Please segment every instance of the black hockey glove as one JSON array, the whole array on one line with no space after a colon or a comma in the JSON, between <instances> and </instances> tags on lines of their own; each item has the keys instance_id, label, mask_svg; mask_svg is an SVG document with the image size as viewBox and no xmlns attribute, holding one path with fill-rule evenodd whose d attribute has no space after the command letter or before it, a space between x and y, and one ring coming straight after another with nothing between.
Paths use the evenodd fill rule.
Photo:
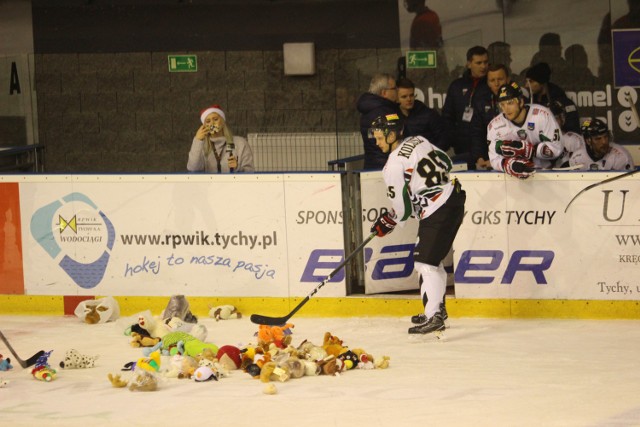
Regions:
<instances>
[{"instance_id":1,"label":"black hockey glove","mask_svg":"<svg viewBox=\"0 0 640 427\"><path fill-rule=\"evenodd\" d=\"M521 179L525 179L529 177L534 173L535 167L532 161L524 159L507 158L503 160L503 168L505 172L511 176Z\"/></svg>"},{"instance_id":2,"label":"black hockey glove","mask_svg":"<svg viewBox=\"0 0 640 427\"><path fill-rule=\"evenodd\" d=\"M381 213L378 218L372 226L370 232L376 232L378 237L382 237L387 234L392 232L396 225L395 219L395 213L393 211L389 212Z\"/></svg>"},{"instance_id":3,"label":"black hockey glove","mask_svg":"<svg viewBox=\"0 0 640 427\"><path fill-rule=\"evenodd\" d=\"M503 141L501 146L502 156L506 158L513 158L515 157L527 159L531 159L533 156L535 150L535 146L531 143L527 141L522 141L518 140L516 141Z\"/></svg>"}]
</instances>

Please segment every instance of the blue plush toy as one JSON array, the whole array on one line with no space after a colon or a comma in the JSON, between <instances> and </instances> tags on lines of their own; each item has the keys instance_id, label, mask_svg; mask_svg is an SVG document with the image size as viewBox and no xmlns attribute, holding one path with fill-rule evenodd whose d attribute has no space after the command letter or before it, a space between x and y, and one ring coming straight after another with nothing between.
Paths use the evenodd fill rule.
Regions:
<instances>
[{"instance_id":1,"label":"blue plush toy","mask_svg":"<svg viewBox=\"0 0 640 427\"><path fill-rule=\"evenodd\" d=\"M0 353L0 371L7 371L13 368L13 367L10 362L10 358L4 359L2 355Z\"/></svg>"}]
</instances>

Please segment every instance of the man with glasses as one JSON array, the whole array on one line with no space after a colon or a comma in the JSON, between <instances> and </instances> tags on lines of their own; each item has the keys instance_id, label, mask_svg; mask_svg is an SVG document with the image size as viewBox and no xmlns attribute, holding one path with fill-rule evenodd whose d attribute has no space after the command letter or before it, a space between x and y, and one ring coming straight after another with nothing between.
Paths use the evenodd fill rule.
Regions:
<instances>
[{"instance_id":1,"label":"man with glasses","mask_svg":"<svg viewBox=\"0 0 640 427\"><path fill-rule=\"evenodd\" d=\"M391 75L386 74L377 74L372 77L368 92L361 95L357 102L357 109L361 115L360 122L361 132L364 148L364 170L381 170L387 161L388 153L384 153L377 148L375 139L370 133L370 126L373 120L378 117L389 114L399 114L400 112L397 102L398 98L398 91L395 80Z\"/></svg>"},{"instance_id":2,"label":"man with glasses","mask_svg":"<svg viewBox=\"0 0 640 427\"><path fill-rule=\"evenodd\" d=\"M493 169L501 171L520 179L526 179L537 169L547 169L552 167L553 161L563 153L563 146L561 140L561 131L551 111L546 107L536 104L525 105L522 91L517 83L513 82L501 86L498 91L498 103L502 113L497 116L489 123L487 131L487 138L489 145L489 157Z\"/></svg>"}]
</instances>

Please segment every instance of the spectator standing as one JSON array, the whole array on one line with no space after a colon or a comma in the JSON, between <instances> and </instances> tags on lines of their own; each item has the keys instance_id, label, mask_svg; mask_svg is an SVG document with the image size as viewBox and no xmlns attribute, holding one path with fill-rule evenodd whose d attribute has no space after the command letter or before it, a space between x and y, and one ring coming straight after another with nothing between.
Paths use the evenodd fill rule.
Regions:
<instances>
[{"instance_id":1,"label":"spectator standing","mask_svg":"<svg viewBox=\"0 0 640 427\"><path fill-rule=\"evenodd\" d=\"M371 122L380 115L393 114L399 114L400 110L397 101L398 90L394 78L389 74L375 74L371 80L368 92L361 95L357 102L357 109L361 115L360 120L361 133L364 147L364 170L381 170L386 162L388 154L381 152L377 147L374 138L369 134Z\"/></svg>"},{"instance_id":2,"label":"spectator standing","mask_svg":"<svg viewBox=\"0 0 640 427\"><path fill-rule=\"evenodd\" d=\"M495 117L488 126L489 156L493 169L503 171L512 176L522 179L526 179L534 172L535 168L550 168L554 159L558 158L563 152L560 129L550 110L541 105L533 104L526 105L521 89L517 83L511 82L510 84L501 86L498 92L498 100L502 113Z\"/></svg>"},{"instance_id":3,"label":"spectator standing","mask_svg":"<svg viewBox=\"0 0 640 427\"><path fill-rule=\"evenodd\" d=\"M566 130L578 133L580 130L580 120L578 111L574 102L568 97L563 89L550 81L552 71L548 64L543 62L530 67L526 72L526 83L529 90L529 102L542 105L549 108L555 101L559 101L564 107L566 118L566 122L565 126Z\"/></svg>"},{"instance_id":4,"label":"spectator standing","mask_svg":"<svg viewBox=\"0 0 640 427\"><path fill-rule=\"evenodd\" d=\"M406 10L411 13L416 13L411 25L410 34L410 48L415 50L434 49L438 49L443 46L442 29L438 14L427 6L425 0L404 0L404 5Z\"/></svg>"},{"instance_id":5,"label":"spectator standing","mask_svg":"<svg viewBox=\"0 0 640 427\"><path fill-rule=\"evenodd\" d=\"M476 97L474 109L476 112L472 120L472 134L474 139L478 139L485 142L483 152L477 162L477 169L491 169L491 163L489 162L487 138L487 126L501 111L498 104L498 92L500 87L510 82L510 76L508 68L503 64L490 64L487 73L487 84L490 90L480 96Z\"/></svg>"},{"instance_id":6,"label":"spectator standing","mask_svg":"<svg viewBox=\"0 0 640 427\"><path fill-rule=\"evenodd\" d=\"M511 49L511 44L501 41L495 41L488 45L487 49L489 58L489 65L499 64L503 64L506 68L509 74L512 72L511 67L512 59L511 52L510 47Z\"/></svg>"},{"instance_id":7,"label":"spectator standing","mask_svg":"<svg viewBox=\"0 0 640 427\"><path fill-rule=\"evenodd\" d=\"M219 105L213 105L201 111L200 115L201 125L194 136L188 158L187 168L190 172L221 173L244 172L254 172L252 151L245 138L234 135L227 123L225 113Z\"/></svg>"},{"instance_id":8,"label":"spectator standing","mask_svg":"<svg viewBox=\"0 0 640 427\"><path fill-rule=\"evenodd\" d=\"M569 70L566 62L562 55L562 48L561 39L559 34L550 32L542 35L539 40L539 49L533 56L530 62L530 67L542 62L547 63L557 80L563 84L568 82L569 77L568 74Z\"/></svg>"},{"instance_id":9,"label":"spectator standing","mask_svg":"<svg viewBox=\"0 0 640 427\"><path fill-rule=\"evenodd\" d=\"M436 146L442 149L444 146L444 127L442 123L441 118L437 111L427 106L421 101L416 99L415 92L415 85L410 79L402 78L397 81L398 93L398 102L404 121L404 131L403 135L407 137L419 135L424 137Z\"/></svg>"},{"instance_id":10,"label":"spectator standing","mask_svg":"<svg viewBox=\"0 0 640 427\"><path fill-rule=\"evenodd\" d=\"M462 76L456 79L450 84L442 111L442 115L445 125L446 148L452 147L457 158L466 161L468 169L476 169L476 162L485 150L485 141L473 138L471 123L475 114L474 107L474 98L483 96L489 91L486 81L486 77L488 69L488 53L485 47L475 46L468 50L466 56L467 60L466 69Z\"/></svg>"}]
</instances>

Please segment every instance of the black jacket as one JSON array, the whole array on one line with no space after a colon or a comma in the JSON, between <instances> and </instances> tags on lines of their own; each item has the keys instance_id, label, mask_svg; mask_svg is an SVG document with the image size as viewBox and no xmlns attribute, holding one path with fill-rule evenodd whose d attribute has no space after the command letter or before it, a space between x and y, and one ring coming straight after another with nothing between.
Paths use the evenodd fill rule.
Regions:
<instances>
[{"instance_id":1,"label":"black jacket","mask_svg":"<svg viewBox=\"0 0 640 427\"><path fill-rule=\"evenodd\" d=\"M482 141L483 144L479 144L476 151L480 156L486 160L488 160L487 126L497 115L501 114L501 111L497 101L497 97L489 90L488 92L476 97L474 104L474 115L471 122L472 130L472 141Z\"/></svg>"},{"instance_id":2,"label":"black jacket","mask_svg":"<svg viewBox=\"0 0 640 427\"><path fill-rule=\"evenodd\" d=\"M548 95L540 95L527 99L527 103L533 102L548 107L556 100L563 104L565 111L565 124L562 128L562 132L566 132L570 131L580 134L580 116L575 104L566 94L564 90L557 85L551 82L547 82L547 89Z\"/></svg>"},{"instance_id":3,"label":"black jacket","mask_svg":"<svg viewBox=\"0 0 640 427\"><path fill-rule=\"evenodd\" d=\"M484 77L479 81L474 90L474 81L468 68L462 76L451 83L448 89L446 99L442 111L442 117L445 123L446 137L447 147L452 146L456 155L470 153L468 161L469 166L475 168L475 162L483 151L487 141L472 138L472 121L463 121L463 115L466 107L470 106L474 107L474 99L486 95L490 91ZM474 116L478 113L474 111Z\"/></svg>"},{"instance_id":4,"label":"black jacket","mask_svg":"<svg viewBox=\"0 0 640 427\"><path fill-rule=\"evenodd\" d=\"M409 112L408 116L401 115L404 117L404 137L416 136L417 135L425 137L430 142L439 148L445 151L447 150L445 139L445 131L444 124L438 112L427 106L419 100L415 100L414 106Z\"/></svg>"},{"instance_id":5,"label":"black jacket","mask_svg":"<svg viewBox=\"0 0 640 427\"><path fill-rule=\"evenodd\" d=\"M357 102L357 110L361 113L360 124L360 128L364 146L364 170L381 170L384 166L388 158L388 154L383 153L377 146L374 138L369 138L368 133L372 123L378 116L396 113L402 118L401 113L397 104L381 96L373 94L367 92L360 96Z\"/></svg>"}]
</instances>

